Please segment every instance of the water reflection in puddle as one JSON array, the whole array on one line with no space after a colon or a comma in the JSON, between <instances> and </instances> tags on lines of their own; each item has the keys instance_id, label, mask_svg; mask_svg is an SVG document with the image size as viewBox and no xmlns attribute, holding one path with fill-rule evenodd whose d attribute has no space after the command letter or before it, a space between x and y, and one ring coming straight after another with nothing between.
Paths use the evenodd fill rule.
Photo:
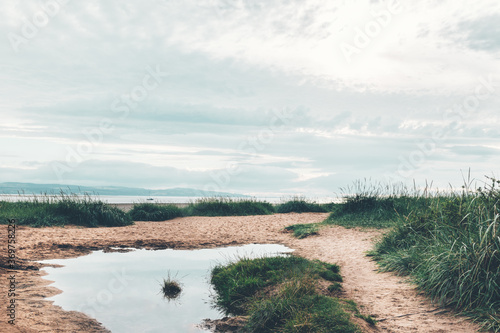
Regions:
<instances>
[{"instance_id":1,"label":"water reflection in puddle","mask_svg":"<svg viewBox=\"0 0 500 333\"><path fill-rule=\"evenodd\" d=\"M104 253L98 250L89 255L71 259L44 260L40 263L64 265L64 267L55 268L49 267L43 268L48 274L44 278L55 282L51 285L64 292L50 298L57 305L68 311L74 310L83 312L100 321L105 327L113 332L169 332L173 333L208 332L195 326L206 318L217 319L223 316L211 306L209 278L210 269L217 264L226 262L242 256L252 258L275 255L294 251L284 246L273 244L252 244L243 246L195 250L136 250L124 253ZM160 282L169 275L182 284L182 293L176 300L170 301L166 300L161 293Z\"/></svg>"}]
</instances>

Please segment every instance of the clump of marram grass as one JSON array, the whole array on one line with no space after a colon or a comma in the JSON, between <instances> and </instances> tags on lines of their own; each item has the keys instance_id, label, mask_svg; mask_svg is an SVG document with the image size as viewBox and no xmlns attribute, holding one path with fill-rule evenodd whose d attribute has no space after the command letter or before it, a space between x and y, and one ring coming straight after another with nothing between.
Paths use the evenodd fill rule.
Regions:
<instances>
[{"instance_id":1,"label":"clump of marram grass","mask_svg":"<svg viewBox=\"0 0 500 333\"><path fill-rule=\"evenodd\" d=\"M415 186L411 189L401 183L393 184L371 183L368 179L354 181L352 185L340 189L343 203L333 204L332 212L324 224L334 224L346 227L368 227L379 228L392 227L395 223L399 215L404 215L417 206L427 204L426 195L427 188L421 193Z\"/></svg>"},{"instance_id":2,"label":"clump of marram grass","mask_svg":"<svg viewBox=\"0 0 500 333\"><path fill-rule=\"evenodd\" d=\"M358 327L351 321L351 315L340 300L319 293L317 282L325 272L331 273L339 267L325 263L318 260L310 261L300 257L288 256L286 257L276 257L252 259L244 258L237 262L224 266L216 266L212 271L211 282L216 292L215 301L216 305L227 314L244 315L247 319L243 332L360 332Z\"/></svg>"},{"instance_id":3,"label":"clump of marram grass","mask_svg":"<svg viewBox=\"0 0 500 333\"><path fill-rule=\"evenodd\" d=\"M342 289L342 285L340 284L341 283L335 282L333 283L327 287L327 290L330 292L337 292L341 290Z\"/></svg>"},{"instance_id":4,"label":"clump of marram grass","mask_svg":"<svg viewBox=\"0 0 500 333\"><path fill-rule=\"evenodd\" d=\"M384 185L381 183L372 184L366 179L363 181L359 180L354 182L352 186L340 189L342 195L342 199L340 203L334 203L319 205L323 210L331 212L328 218L321 223L309 224L299 224L286 227L285 230L294 232L294 236L298 238L304 238L318 233L321 227L332 224L348 227L359 227L382 228L394 226L395 222L399 215L407 214L413 207L426 204L427 200L425 196L420 196L420 192L415 188L411 191L405 186L401 184L389 185Z\"/></svg>"},{"instance_id":5,"label":"clump of marram grass","mask_svg":"<svg viewBox=\"0 0 500 333\"><path fill-rule=\"evenodd\" d=\"M439 305L452 307L460 313L471 317L485 329L500 332L500 180L488 177L483 186L473 188L472 181L467 180L461 191L433 192L427 186L423 191L411 190L402 185L392 186L372 185L361 181L355 182L353 187L344 190L343 203L333 204L333 211L327 220L314 226L302 225L288 226L286 230L292 230L297 237L303 238L315 233L322 225L335 224L347 227L392 227L369 254L377 260L382 270L391 271L406 275Z\"/></svg>"},{"instance_id":6,"label":"clump of marram grass","mask_svg":"<svg viewBox=\"0 0 500 333\"><path fill-rule=\"evenodd\" d=\"M36 227L74 225L89 227L98 227L103 226L107 227L124 226L134 224L129 215L115 207L86 195L82 197L75 195L70 195L62 192L57 196L51 196L47 195L35 196L31 199L26 201L10 202L4 201L0 202L0 223L7 223L7 219L16 218L18 225L25 225Z\"/></svg>"},{"instance_id":7,"label":"clump of marram grass","mask_svg":"<svg viewBox=\"0 0 500 333\"><path fill-rule=\"evenodd\" d=\"M161 292L164 298L168 300L173 300L179 297L182 291L182 288L180 282L170 276L170 272L167 278L163 278L163 282L161 284Z\"/></svg>"},{"instance_id":8,"label":"clump of marram grass","mask_svg":"<svg viewBox=\"0 0 500 333\"><path fill-rule=\"evenodd\" d=\"M401 216L397 224L376 246L374 254L382 269L410 275L411 280L437 303L443 306L450 306L462 313L472 317L486 329L500 331L500 181L490 178L484 188L473 189L469 181L460 192L452 192L430 198L427 206L418 206L405 216Z\"/></svg>"},{"instance_id":9,"label":"clump of marram grass","mask_svg":"<svg viewBox=\"0 0 500 333\"><path fill-rule=\"evenodd\" d=\"M163 221L172 219L183 215L182 210L178 207L172 204L162 205L164 204L144 203L134 204L133 208L129 212L129 214L134 221Z\"/></svg>"},{"instance_id":10,"label":"clump of marram grass","mask_svg":"<svg viewBox=\"0 0 500 333\"><path fill-rule=\"evenodd\" d=\"M278 213L289 213L293 212L297 213L310 212L328 212L325 208L315 202L311 202L302 197L292 197L292 199L278 205L277 204L276 211Z\"/></svg>"},{"instance_id":11,"label":"clump of marram grass","mask_svg":"<svg viewBox=\"0 0 500 333\"><path fill-rule=\"evenodd\" d=\"M333 272L334 273L340 273L340 266L339 266L336 264L327 264L327 263L324 265L326 269Z\"/></svg>"},{"instance_id":12,"label":"clump of marram grass","mask_svg":"<svg viewBox=\"0 0 500 333\"><path fill-rule=\"evenodd\" d=\"M319 231L320 225L319 223L311 223L309 224L297 224L288 226L284 228L287 231L292 231L295 238L302 239L313 235L317 235Z\"/></svg>"},{"instance_id":13,"label":"clump of marram grass","mask_svg":"<svg viewBox=\"0 0 500 333\"><path fill-rule=\"evenodd\" d=\"M188 205L184 210L186 215L191 216L237 216L260 215L269 215L275 212L273 205L267 202L260 201L253 199L235 199L228 197L214 197L212 198L206 198L200 199Z\"/></svg>"},{"instance_id":14,"label":"clump of marram grass","mask_svg":"<svg viewBox=\"0 0 500 333\"><path fill-rule=\"evenodd\" d=\"M335 273L329 270L325 270L320 272L319 275L324 279L331 282L343 282L343 278L342 277L339 273Z\"/></svg>"}]
</instances>

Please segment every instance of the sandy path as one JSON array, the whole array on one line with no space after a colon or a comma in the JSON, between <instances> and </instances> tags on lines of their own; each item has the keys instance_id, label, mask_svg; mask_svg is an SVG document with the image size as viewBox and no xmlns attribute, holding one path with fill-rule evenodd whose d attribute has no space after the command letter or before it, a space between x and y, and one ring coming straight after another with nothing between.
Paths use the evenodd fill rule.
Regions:
<instances>
[{"instance_id":1,"label":"sandy path","mask_svg":"<svg viewBox=\"0 0 500 333\"><path fill-rule=\"evenodd\" d=\"M437 333L452 332L459 333L474 332L479 328L467 321L462 317L453 317L449 313L439 314L442 310L428 312L437 309L425 297L418 295L413 286L403 282L402 278L389 273L378 273L376 264L363 254L367 251L371 250L373 242L380 235L380 231L364 231L357 229L346 229L342 227L334 226L320 230L319 237L312 237L297 241L287 242L296 250L298 254L310 259L316 259L339 264L344 278L343 286L347 297L353 300L362 307L361 311L365 314L375 315L377 319L393 318L377 323L378 331L391 332L416 332ZM402 317L392 318L408 314L413 315Z\"/></svg>"},{"instance_id":2,"label":"sandy path","mask_svg":"<svg viewBox=\"0 0 500 333\"><path fill-rule=\"evenodd\" d=\"M380 231L363 231L338 227L323 228L318 236L298 240L283 232L283 227L291 224L321 222L328 214L312 213L307 214L280 214L269 216L231 217L191 217L162 222L138 222L133 226L117 228L104 228L90 229L73 227L36 229L23 227L17 230L17 255L22 268L35 264L30 260L71 257L97 249L106 249L113 246L156 248L199 248L252 243L281 243L297 250L298 254L311 259L318 259L341 265L346 297L355 300L362 308L362 313L375 315L380 319L413 313L420 314L386 320L378 324L376 329L366 329L375 332L475 332L477 327L459 318L444 314L427 313L435 308L400 278L388 273L377 273L375 264L363 254L370 249L375 238L380 236ZM49 283L41 278L43 271L21 269L15 271L18 291L15 328L6 323L5 311L1 315L0 332L107 332L96 321L80 313L63 311L43 298L59 293L57 289L48 287ZM6 283L7 270L0 268L0 304L7 304ZM6 227L1 229L1 239L5 239Z\"/></svg>"}]
</instances>

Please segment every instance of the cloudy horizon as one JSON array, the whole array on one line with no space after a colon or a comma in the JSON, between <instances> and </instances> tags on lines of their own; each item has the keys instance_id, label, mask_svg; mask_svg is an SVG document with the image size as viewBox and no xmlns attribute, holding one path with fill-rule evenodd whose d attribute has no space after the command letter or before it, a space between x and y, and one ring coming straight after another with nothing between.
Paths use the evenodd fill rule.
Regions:
<instances>
[{"instance_id":1,"label":"cloudy horizon","mask_svg":"<svg viewBox=\"0 0 500 333\"><path fill-rule=\"evenodd\" d=\"M180 187L258 195L286 195L329 196L357 179L369 178L376 182L434 183L434 187L459 186L470 168L473 177L497 176L500 163L500 24L500 3L496 1L412 1L228 0L147 0L143 2L44 0L40 1L12 1L1 3L2 65L0 143L1 149L0 182L58 183L91 186L120 186L158 189Z\"/></svg>"}]
</instances>

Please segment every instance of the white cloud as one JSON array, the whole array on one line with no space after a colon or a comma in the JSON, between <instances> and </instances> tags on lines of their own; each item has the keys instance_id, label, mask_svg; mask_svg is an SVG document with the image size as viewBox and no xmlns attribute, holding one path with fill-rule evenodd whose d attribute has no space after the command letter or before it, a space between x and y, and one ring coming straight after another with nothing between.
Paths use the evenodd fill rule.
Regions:
<instances>
[{"instance_id":1,"label":"white cloud","mask_svg":"<svg viewBox=\"0 0 500 333\"><path fill-rule=\"evenodd\" d=\"M325 193L354 179L396 172L401 161L438 130L447 134L424 162L414 167L412 176L445 178L463 167L476 168L479 174L486 173L497 165L494 141L500 137L498 110L500 99L496 91L456 124L446 118L446 110L473 95L480 78L490 74L497 91L500 75L498 39L493 33L500 8L498 1L400 1L401 13L390 12L389 7L395 1L338 1L308 0L253 1L197 0L175 1L147 0L140 2L107 1L69 1L32 37L21 43L16 53L7 38L11 33L22 35L26 24L43 9L39 1L8 1L0 4L0 34L6 37L0 43L2 54L0 101L2 121L0 128L1 181L18 180L53 182L58 179L49 165L55 161L64 162L69 151L87 140L85 131L97 129L102 119L109 119L113 126L63 181L92 184L151 186L166 173L171 173L162 184L187 185L197 187L212 181L210 173L224 172L228 164L237 163L242 171L221 190L261 192L300 191ZM128 95L143 82L148 66L168 73L153 91L124 117L112 110L114 101ZM291 110L285 126L276 131L267 143L255 142L262 131L269 130L275 111L285 109ZM366 48L355 44L359 30L375 29ZM348 62L339 46L351 44L358 49ZM139 165L143 172L135 174Z\"/></svg>"}]
</instances>

